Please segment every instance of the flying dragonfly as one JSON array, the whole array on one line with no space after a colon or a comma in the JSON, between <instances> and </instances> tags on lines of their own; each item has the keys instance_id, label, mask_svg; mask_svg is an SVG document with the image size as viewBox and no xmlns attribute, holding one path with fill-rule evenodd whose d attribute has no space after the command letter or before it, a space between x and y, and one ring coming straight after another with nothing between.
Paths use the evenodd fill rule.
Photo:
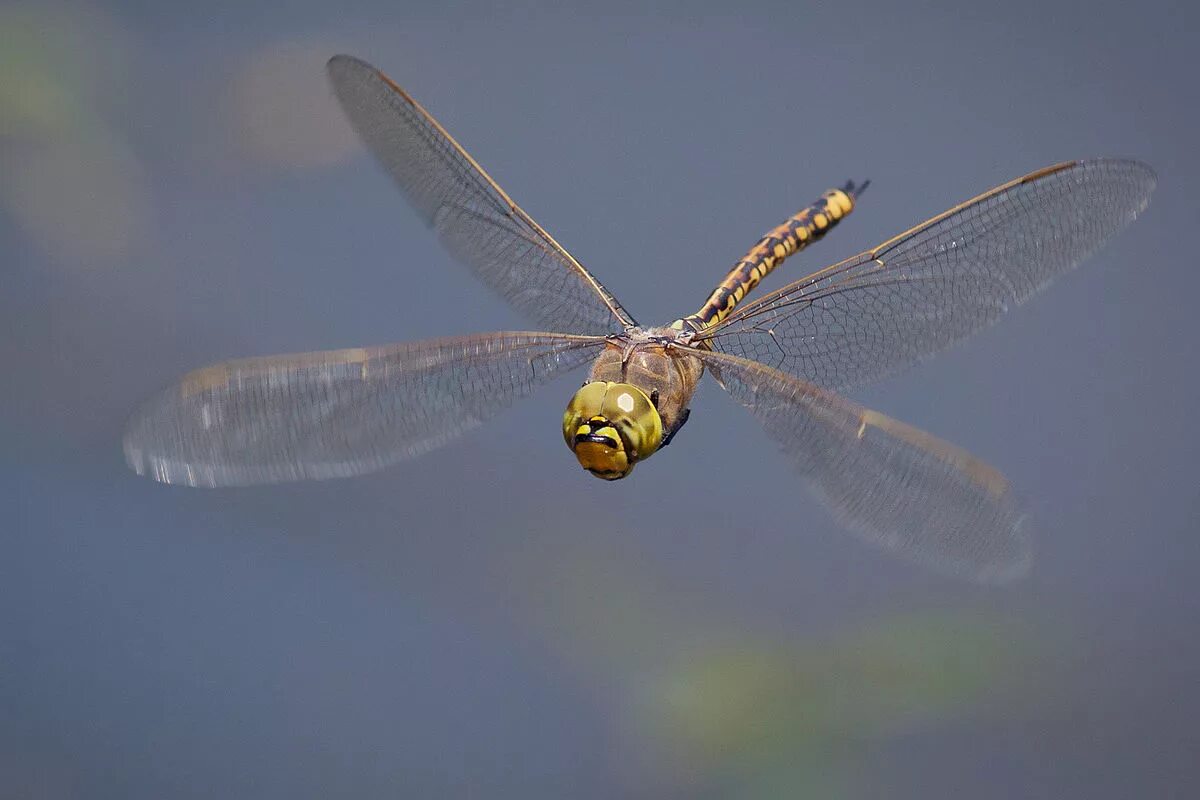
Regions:
<instances>
[{"instance_id":1,"label":"flying dragonfly","mask_svg":"<svg viewBox=\"0 0 1200 800\"><path fill-rule=\"evenodd\" d=\"M762 279L789 257L821 238L852 211L865 185L846 182L771 230L734 266L697 311L661 326L641 326L604 286L515 202L419 103L376 68L350 56L335 56L327 67L336 97L362 140L452 254L544 332L496 332L410 343L228 361L192 372L148 401L131 419L123 442L127 461L136 472L165 483L217 487L351 476L374 471L430 451L477 427L540 385L591 362L588 378L569 401L561 426L566 444L585 471L607 480L620 479L671 442L688 419L691 399L705 371L756 417L844 528L918 561L978 580L999 581L1024 573L1030 559L1029 535L1009 484L997 470L952 444L860 405L838 394L904 368L982 329L1086 258L1145 209L1157 179L1149 167L1134 161L1102 158L1054 164L992 189L857 255L826 267L751 302L743 302Z\"/></svg>"}]
</instances>

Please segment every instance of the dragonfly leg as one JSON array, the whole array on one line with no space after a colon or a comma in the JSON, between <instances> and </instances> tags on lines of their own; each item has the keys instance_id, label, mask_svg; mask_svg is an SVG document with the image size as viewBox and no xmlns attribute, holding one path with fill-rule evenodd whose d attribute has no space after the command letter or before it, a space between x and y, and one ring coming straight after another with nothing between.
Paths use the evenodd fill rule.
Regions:
<instances>
[{"instance_id":1,"label":"dragonfly leg","mask_svg":"<svg viewBox=\"0 0 1200 800\"><path fill-rule=\"evenodd\" d=\"M665 448L672 440L676 434L684 425L687 421L690 415L690 409L685 409L676 423L666 434L661 444L659 445L658 450Z\"/></svg>"}]
</instances>

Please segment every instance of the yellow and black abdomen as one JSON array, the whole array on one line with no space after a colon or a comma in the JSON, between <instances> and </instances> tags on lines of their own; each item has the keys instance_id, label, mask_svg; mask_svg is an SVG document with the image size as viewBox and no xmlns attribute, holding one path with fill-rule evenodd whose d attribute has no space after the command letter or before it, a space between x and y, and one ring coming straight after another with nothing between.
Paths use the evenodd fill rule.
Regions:
<instances>
[{"instance_id":1,"label":"yellow and black abdomen","mask_svg":"<svg viewBox=\"0 0 1200 800\"><path fill-rule=\"evenodd\" d=\"M821 238L843 218L853 210L857 197L867 187L867 182L857 185L849 181L843 188L828 190L816 201L764 235L759 241L731 270L698 311L672 324L674 328L700 330L723 320L748 293L768 274L788 257Z\"/></svg>"}]
</instances>

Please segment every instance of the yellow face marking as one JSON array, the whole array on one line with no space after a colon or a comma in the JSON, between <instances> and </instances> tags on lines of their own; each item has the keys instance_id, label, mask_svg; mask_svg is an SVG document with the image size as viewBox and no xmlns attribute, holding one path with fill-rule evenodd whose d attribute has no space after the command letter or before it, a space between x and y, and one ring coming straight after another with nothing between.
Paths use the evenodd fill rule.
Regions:
<instances>
[{"instance_id":1,"label":"yellow face marking","mask_svg":"<svg viewBox=\"0 0 1200 800\"><path fill-rule=\"evenodd\" d=\"M584 442L577 445L575 451L577 459L584 468L595 473L599 473L599 477L619 477L628 472L629 466L626 454L621 449L614 449L598 442Z\"/></svg>"}]
</instances>

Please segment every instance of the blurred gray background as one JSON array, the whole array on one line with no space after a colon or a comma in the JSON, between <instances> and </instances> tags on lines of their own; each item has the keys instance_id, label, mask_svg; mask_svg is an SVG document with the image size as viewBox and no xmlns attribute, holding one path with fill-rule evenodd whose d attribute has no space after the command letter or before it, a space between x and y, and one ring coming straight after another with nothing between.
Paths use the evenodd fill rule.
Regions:
<instances>
[{"instance_id":1,"label":"blurred gray background","mask_svg":"<svg viewBox=\"0 0 1200 800\"><path fill-rule=\"evenodd\" d=\"M6 798L673 797L1107 798L1195 796L1200 705L1196 329L1197 11L1176 3L1077 2L798 4L539 5L526 3L50 3L0 4L0 436L0 544L0 795ZM966 447L1007 473L1033 516L1039 554L1031 577L1007 588L978 588L901 563L838 531L749 416L711 384L698 393L692 421L670 450L616 485L586 477L562 445L558 425L574 376L538 393L485 431L418 461L360 480L206 492L153 484L126 471L119 446L124 419L150 393L189 369L232 356L344 347L526 325L448 258L357 144L327 91L322 64L337 51L372 59L427 106L522 204L647 323L690 312L757 236L834 184L872 178L858 211L831 236L768 279L770 287L873 244L985 188L1054 161L1092 155L1132 155L1156 167L1161 181L1147 214L1083 268L967 345L859 395L857 399Z\"/></svg>"}]
</instances>

